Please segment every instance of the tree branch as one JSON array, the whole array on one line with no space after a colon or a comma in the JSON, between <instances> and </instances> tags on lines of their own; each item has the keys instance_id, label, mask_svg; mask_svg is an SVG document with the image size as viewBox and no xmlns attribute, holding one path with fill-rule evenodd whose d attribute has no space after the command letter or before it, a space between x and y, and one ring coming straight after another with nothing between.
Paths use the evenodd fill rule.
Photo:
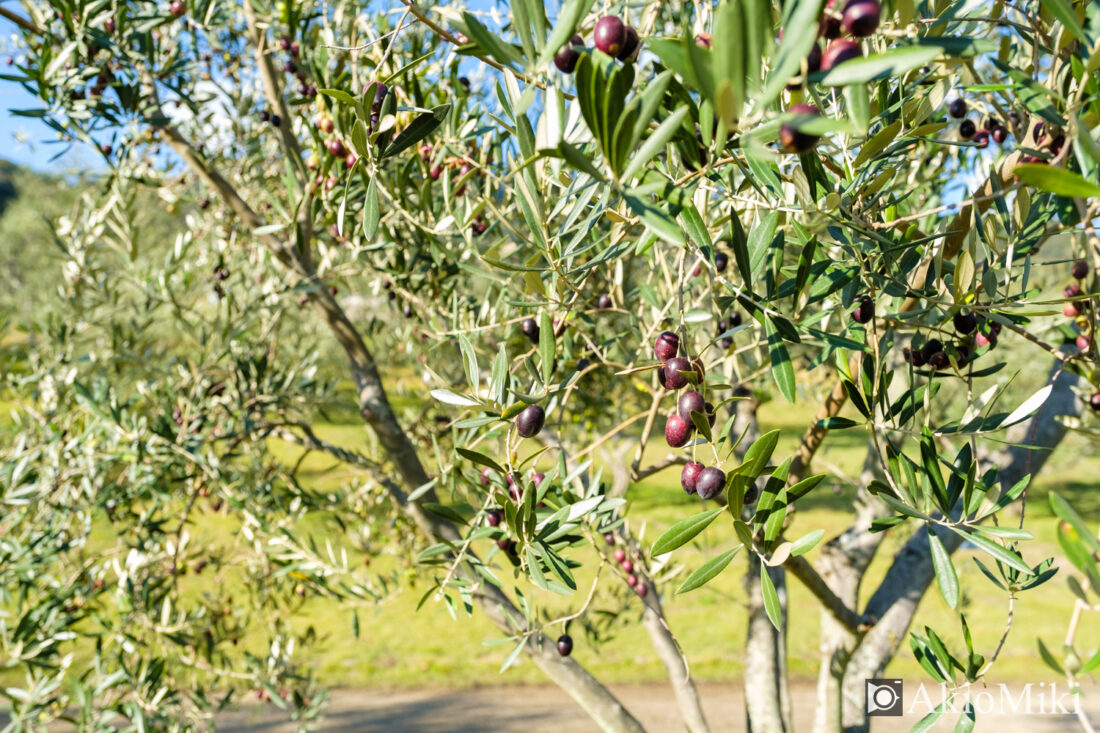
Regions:
<instances>
[{"instance_id":1,"label":"tree branch","mask_svg":"<svg viewBox=\"0 0 1100 733\"><path fill-rule=\"evenodd\" d=\"M806 588L815 596L836 621L852 634L861 634L870 629L874 623L873 617L855 612L837 595L803 556L790 557L782 566L801 581Z\"/></svg>"}]
</instances>

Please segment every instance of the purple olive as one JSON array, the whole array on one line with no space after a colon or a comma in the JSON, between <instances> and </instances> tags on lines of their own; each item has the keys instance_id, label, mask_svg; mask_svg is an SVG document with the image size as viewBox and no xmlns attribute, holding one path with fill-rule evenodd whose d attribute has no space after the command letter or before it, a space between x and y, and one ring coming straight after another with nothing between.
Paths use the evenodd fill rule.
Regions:
<instances>
[{"instance_id":1,"label":"purple olive","mask_svg":"<svg viewBox=\"0 0 1100 733\"><path fill-rule=\"evenodd\" d=\"M846 5L843 12L842 23L843 29L852 36L859 38L866 37L874 33L880 23L881 7L877 0L850 0Z\"/></svg>"},{"instance_id":2,"label":"purple olive","mask_svg":"<svg viewBox=\"0 0 1100 733\"><path fill-rule=\"evenodd\" d=\"M681 475L681 485L686 494L692 494L696 492L697 484L697 480L704 467L702 463L691 461L684 465Z\"/></svg>"},{"instance_id":3,"label":"purple olive","mask_svg":"<svg viewBox=\"0 0 1100 733\"><path fill-rule=\"evenodd\" d=\"M865 324L870 322L874 316L874 301L868 296L862 296L856 309L851 312L851 317L856 323Z\"/></svg>"},{"instance_id":4,"label":"purple olive","mask_svg":"<svg viewBox=\"0 0 1100 733\"><path fill-rule=\"evenodd\" d=\"M714 497L724 488L726 480L725 474L719 469L715 467L707 467L702 470L699 475L696 482L696 492L703 500L708 500Z\"/></svg>"},{"instance_id":5,"label":"purple olive","mask_svg":"<svg viewBox=\"0 0 1100 733\"><path fill-rule=\"evenodd\" d=\"M519 435L524 438L530 438L538 434L543 428L545 421L545 413L543 409L540 405L534 404L528 406L516 417L515 422L516 428Z\"/></svg>"},{"instance_id":6,"label":"purple olive","mask_svg":"<svg viewBox=\"0 0 1100 733\"><path fill-rule=\"evenodd\" d=\"M802 132L796 124L785 123L780 127L779 140L782 148L788 152L795 153L802 153L807 152L815 147L820 139L819 135L813 135ZM791 107L789 111L793 114L799 116L815 117L819 115L818 109L811 105L799 104Z\"/></svg>"},{"instance_id":7,"label":"purple olive","mask_svg":"<svg viewBox=\"0 0 1100 733\"><path fill-rule=\"evenodd\" d=\"M973 332L977 325L977 316L973 313L964 313L960 311L953 316L953 324L957 332L964 334L969 334Z\"/></svg>"},{"instance_id":8,"label":"purple olive","mask_svg":"<svg viewBox=\"0 0 1100 733\"><path fill-rule=\"evenodd\" d=\"M654 352L657 359L662 362L666 362L677 355L679 346L679 338L673 332L665 331L658 336L654 346Z\"/></svg>"},{"instance_id":9,"label":"purple olive","mask_svg":"<svg viewBox=\"0 0 1100 733\"><path fill-rule=\"evenodd\" d=\"M846 61L862 56L862 51L860 46L857 42L846 39L838 39L831 42L826 49L822 57L821 70L828 71Z\"/></svg>"},{"instance_id":10,"label":"purple olive","mask_svg":"<svg viewBox=\"0 0 1100 733\"><path fill-rule=\"evenodd\" d=\"M665 429L665 435L667 444L671 447L675 448L684 446L689 440L691 433L691 427L678 415L673 414L667 419Z\"/></svg>"},{"instance_id":11,"label":"purple olive","mask_svg":"<svg viewBox=\"0 0 1100 733\"><path fill-rule=\"evenodd\" d=\"M616 16L605 16L596 23L593 33L593 42L597 49L613 57L617 56L625 46L627 39L626 27L622 20Z\"/></svg>"},{"instance_id":12,"label":"purple olive","mask_svg":"<svg viewBox=\"0 0 1100 733\"><path fill-rule=\"evenodd\" d=\"M705 402L701 394L694 390L688 390L681 395L678 401L677 411L680 417L690 425L692 423L691 416L691 412L697 412L705 414Z\"/></svg>"},{"instance_id":13,"label":"purple olive","mask_svg":"<svg viewBox=\"0 0 1100 733\"><path fill-rule=\"evenodd\" d=\"M668 389L675 390L679 390L688 384L688 379L686 373L693 371L693 366L688 360L682 357L675 357L668 360L663 368L665 372L665 385Z\"/></svg>"}]
</instances>

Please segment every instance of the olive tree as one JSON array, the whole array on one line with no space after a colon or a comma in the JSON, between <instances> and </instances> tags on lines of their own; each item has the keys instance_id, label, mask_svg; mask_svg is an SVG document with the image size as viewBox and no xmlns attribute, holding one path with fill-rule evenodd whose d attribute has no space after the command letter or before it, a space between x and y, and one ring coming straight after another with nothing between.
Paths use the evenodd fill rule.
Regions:
<instances>
[{"instance_id":1,"label":"olive tree","mask_svg":"<svg viewBox=\"0 0 1100 733\"><path fill-rule=\"evenodd\" d=\"M429 587L422 601L491 618L507 641L501 665L526 656L607 731L641 730L638 720L573 657L569 624L594 629L639 617L665 667L687 730L709 729L686 657L662 608L747 557L746 717L753 731L791 728L785 636L791 575L820 602L822 637L816 730L867 730L863 688L906 643L933 679L976 681L988 672L998 650L948 648L934 628L908 632L919 600L933 584L953 609L961 594L952 554L965 540L982 552L981 568L1011 602L1053 576L1052 560L1027 552L1028 531L996 520L1026 499L1028 482L1067 429L1095 426L1095 299L1100 247L1093 225L1100 206L1100 12L1095 4L1062 0L1010 3L722 0L716 3L542 4L376 8L348 2L27 0L0 13L18 27L23 51L5 76L43 101L33 111L68 144L95 146L109 171L54 229L64 259L56 308L21 326L30 338L5 345L15 422L3 458L3 645L23 681L5 689L19 721L75 720L84 728L199 726L241 690L258 692L309 726L325 702L305 663L316 630L295 621L305 595L325 595L354 609L386 598L408 580L405 571L373 571L371 557L395 554ZM818 448L837 430L860 431L869 447L848 530L824 542L824 529L789 537L793 512L827 477L812 470ZM627 502L632 484L655 475L702 503L656 539L640 539ZM792 455L752 413L762 396L819 405ZM1009 404L1004 341L1054 365L1044 387ZM698 567L684 568L676 550L723 522L738 539ZM908 538L861 609L860 582L888 534ZM362 422L366 437L351 449L317 427L339 413ZM344 482L310 477L318 456L343 467ZM1040 292L1044 264L1068 285L1060 298ZM232 527L231 542L214 542L202 527ZM175 227L153 226L158 208L176 214ZM571 600L569 615L552 616L559 595ZM1050 240L1072 255L1039 256ZM1065 310L1057 327L1035 319Z\"/></svg>"}]
</instances>

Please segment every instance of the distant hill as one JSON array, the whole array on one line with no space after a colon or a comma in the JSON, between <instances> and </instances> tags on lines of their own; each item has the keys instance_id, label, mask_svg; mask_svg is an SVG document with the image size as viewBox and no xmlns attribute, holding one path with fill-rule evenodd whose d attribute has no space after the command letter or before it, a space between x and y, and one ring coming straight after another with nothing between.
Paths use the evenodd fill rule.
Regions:
<instances>
[{"instance_id":1,"label":"distant hill","mask_svg":"<svg viewBox=\"0 0 1100 733\"><path fill-rule=\"evenodd\" d=\"M7 161L0 160L0 217L5 212L8 206L17 196L17 189L14 180L14 174L21 169L18 166Z\"/></svg>"},{"instance_id":2,"label":"distant hill","mask_svg":"<svg viewBox=\"0 0 1100 733\"><path fill-rule=\"evenodd\" d=\"M39 173L0 158L0 311L10 315L31 316L55 290L54 284L61 273L50 225L56 218L70 209L83 184L73 184L62 177Z\"/></svg>"}]
</instances>

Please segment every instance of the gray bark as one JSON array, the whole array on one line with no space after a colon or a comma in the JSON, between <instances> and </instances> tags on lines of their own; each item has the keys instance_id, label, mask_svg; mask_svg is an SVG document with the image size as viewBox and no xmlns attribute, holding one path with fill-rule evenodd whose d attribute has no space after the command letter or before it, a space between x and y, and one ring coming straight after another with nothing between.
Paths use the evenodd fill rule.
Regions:
<instances>
[{"instance_id":1,"label":"gray bark","mask_svg":"<svg viewBox=\"0 0 1100 733\"><path fill-rule=\"evenodd\" d=\"M681 649L667 621L656 588L639 567L634 572L641 582L646 582L650 589L644 600L645 609L642 617L643 625L649 635L651 644L666 670L670 685L673 690L685 729L691 733L708 733L710 729L696 688L691 678ZM605 462L612 472L613 482L609 495L621 497L625 495L630 483L630 478L624 450L613 454L604 454L609 458Z\"/></svg>"},{"instance_id":2,"label":"gray bark","mask_svg":"<svg viewBox=\"0 0 1100 733\"><path fill-rule=\"evenodd\" d=\"M790 701L786 672L787 597L785 575L783 568L767 568L775 587L782 607L782 629L778 630L773 626L765 610L761 588L761 561L757 555L750 554L744 584L749 610L743 678L745 693L747 729L750 733L784 733L791 730Z\"/></svg>"},{"instance_id":3,"label":"gray bark","mask_svg":"<svg viewBox=\"0 0 1100 733\"><path fill-rule=\"evenodd\" d=\"M685 729L691 733L707 733L709 728L696 687L691 679L682 652L668 626L659 601L658 595L650 583L650 591L644 600L646 608L643 614L643 624L649 634L652 646L666 668L670 685L673 690Z\"/></svg>"}]
</instances>

